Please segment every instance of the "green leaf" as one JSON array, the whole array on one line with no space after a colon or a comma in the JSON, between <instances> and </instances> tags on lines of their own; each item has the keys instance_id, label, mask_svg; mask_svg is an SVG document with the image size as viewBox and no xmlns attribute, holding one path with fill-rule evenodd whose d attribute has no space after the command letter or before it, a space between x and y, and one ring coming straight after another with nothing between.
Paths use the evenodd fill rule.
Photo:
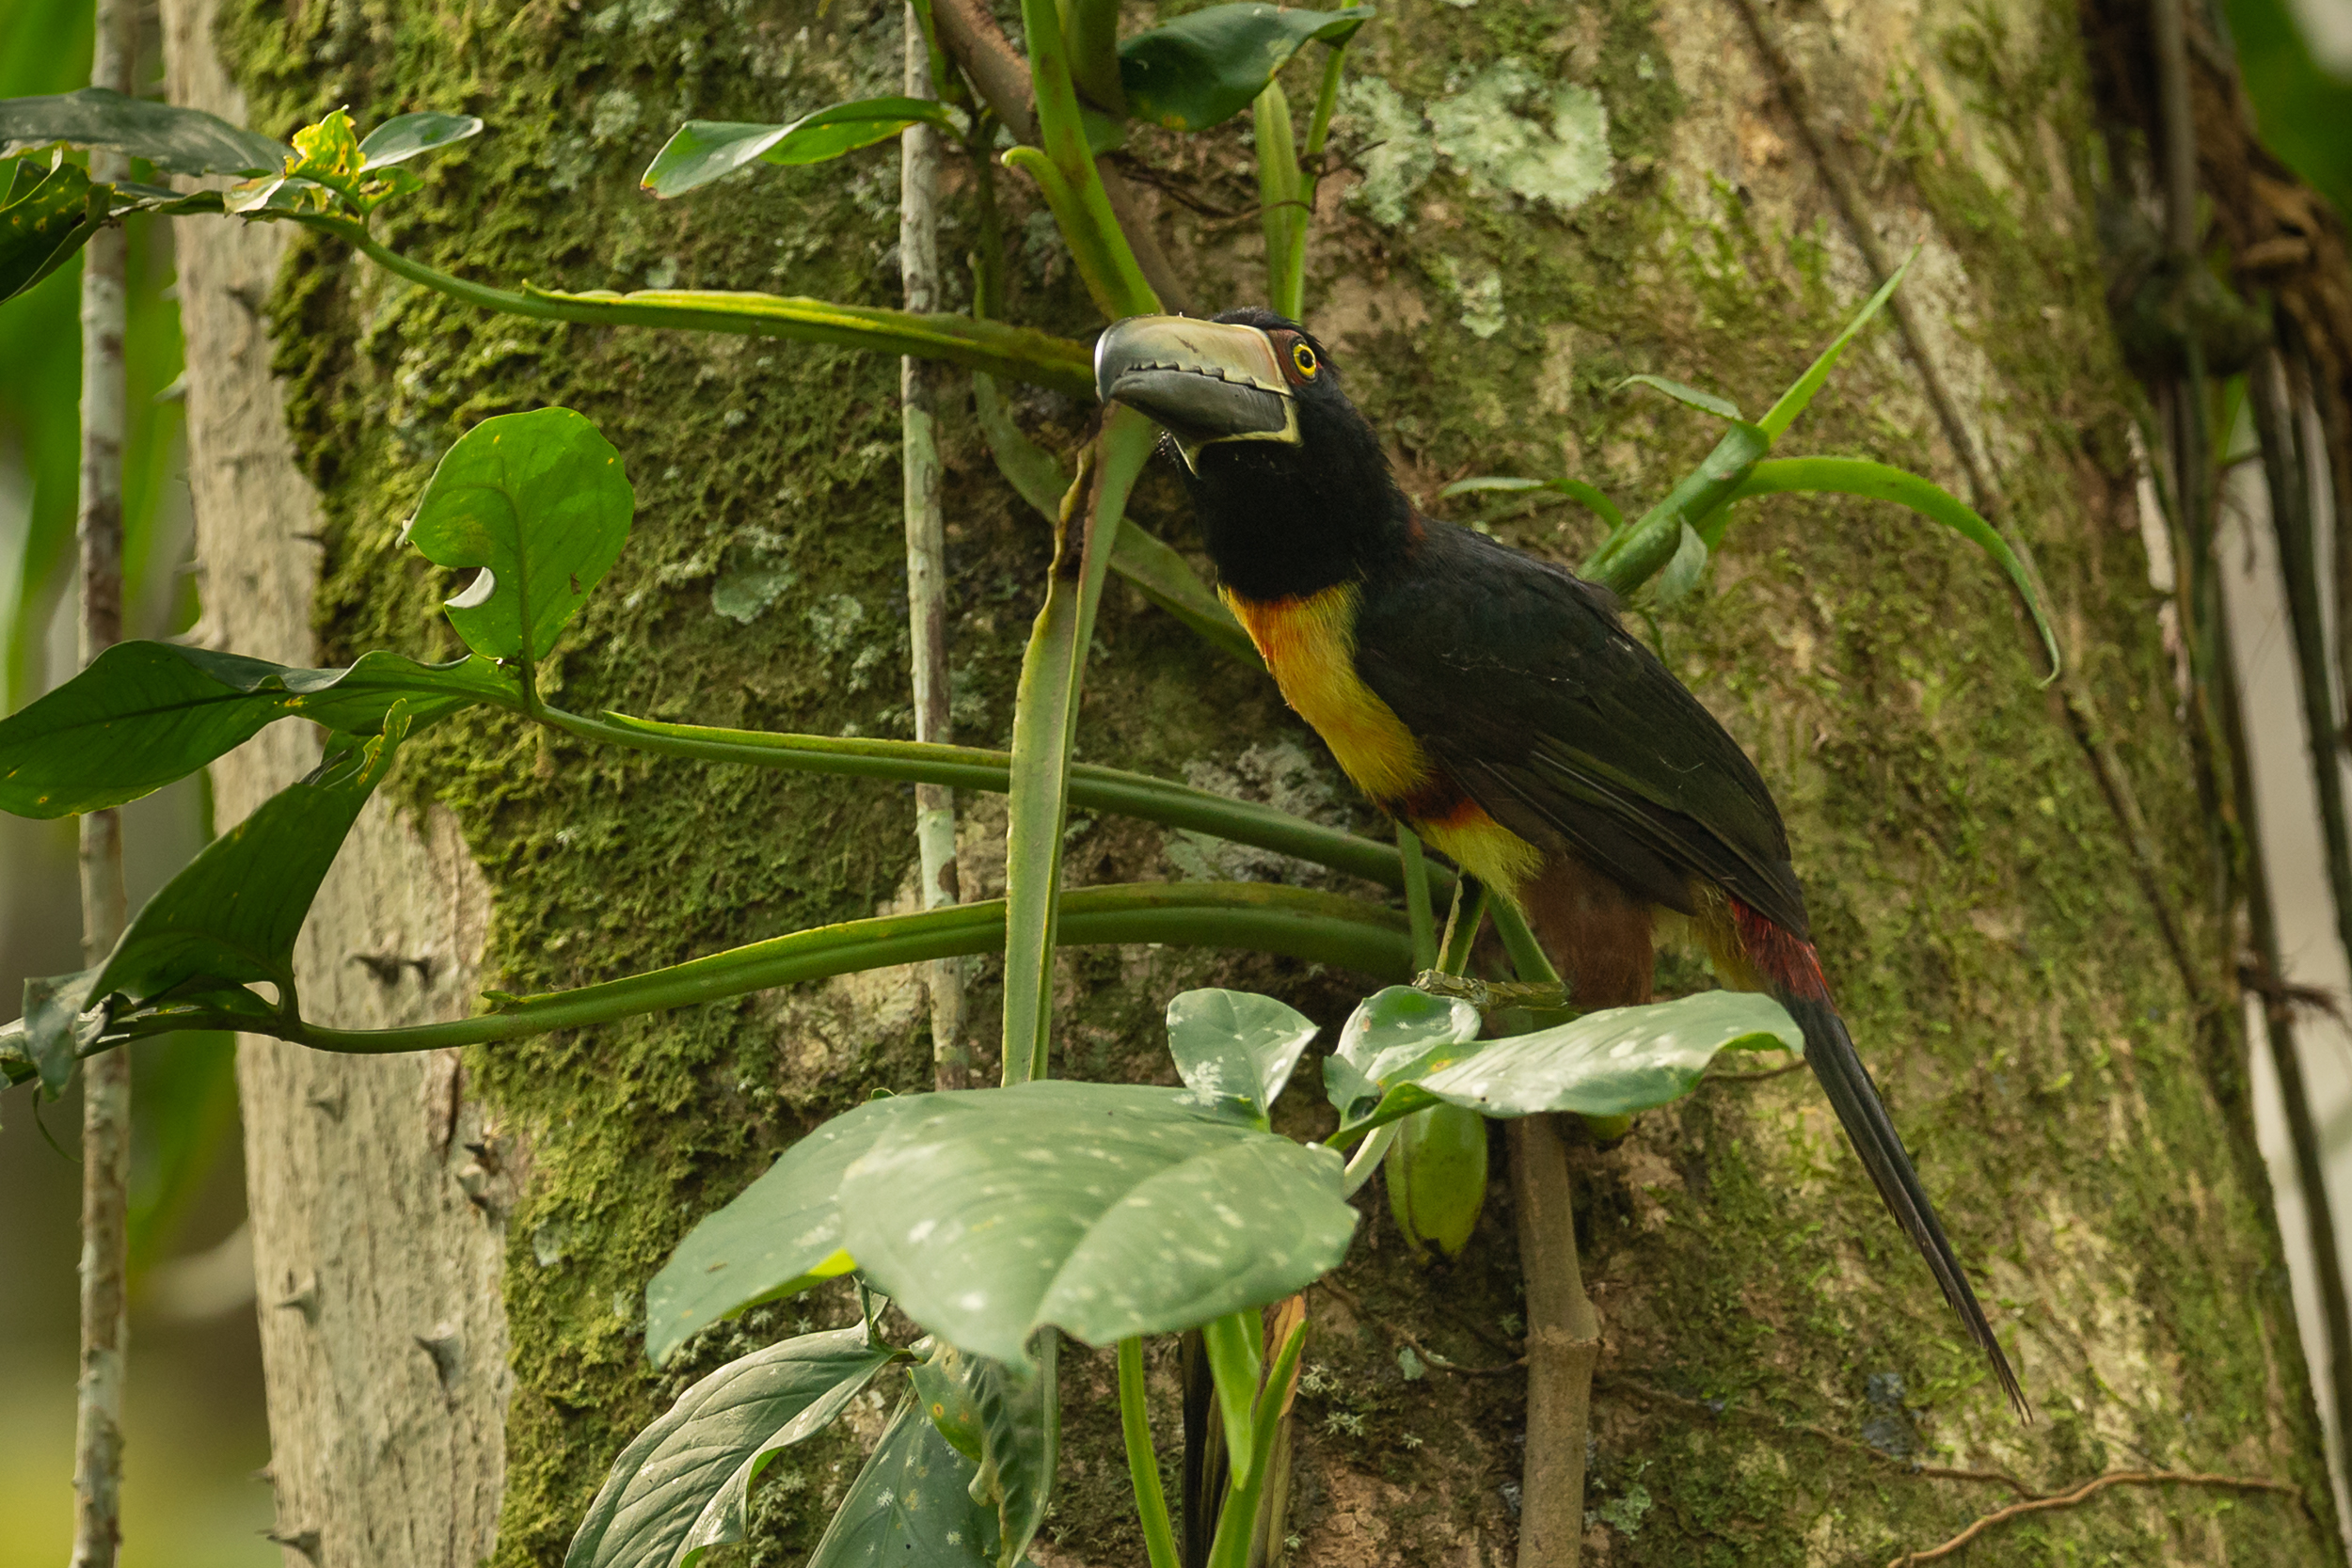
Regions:
<instances>
[{"instance_id":1,"label":"green leaf","mask_svg":"<svg viewBox=\"0 0 2352 1568\"><path fill-rule=\"evenodd\" d=\"M297 670L231 654L154 641L130 641L109 647L72 679L0 722L0 810L37 819L81 814L127 802L193 772L282 717L300 716L344 733L376 733L393 702L408 697L411 721L420 724L477 702L518 705L520 695L512 678L480 657L430 667L388 651L372 652L345 670Z\"/></svg>"},{"instance_id":2,"label":"green leaf","mask_svg":"<svg viewBox=\"0 0 2352 1568\"><path fill-rule=\"evenodd\" d=\"M946 103L908 97L882 97L829 106L785 125L690 120L672 135L642 176L642 187L662 198L673 198L701 187L755 161L788 166L825 162L897 135L914 124L930 124L949 135L961 134L957 118Z\"/></svg>"},{"instance_id":3,"label":"green leaf","mask_svg":"<svg viewBox=\"0 0 2352 1568\"><path fill-rule=\"evenodd\" d=\"M99 1020L90 1010L91 984L98 973L93 969L64 975L28 978L24 982L22 1021L26 1054L35 1067L47 1098L56 1099L72 1079L80 1048L97 1037Z\"/></svg>"},{"instance_id":4,"label":"green leaf","mask_svg":"<svg viewBox=\"0 0 2352 1568\"><path fill-rule=\"evenodd\" d=\"M709 1547L744 1539L748 1487L777 1451L829 1426L881 1369L898 1357L898 1351L870 1342L863 1324L790 1338L731 1362L691 1386L667 1413L638 1435L618 1457L566 1553L564 1568L687 1568Z\"/></svg>"},{"instance_id":5,"label":"green leaf","mask_svg":"<svg viewBox=\"0 0 2352 1568\"><path fill-rule=\"evenodd\" d=\"M1729 400L1667 378L1645 373L1631 375L1617 384L1616 391L1634 386L1643 386L1661 392L1681 404L1727 420L1740 421L1742 417L1737 405Z\"/></svg>"},{"instance_id":6,"label":"green leaf","mask_svg":"<svg viewBox=\"0 0 2352 1568\"><path fill-rule=\"evenodd\" d=\"M1488 1162L1486 1118L1475 1111L1440 1103L1406 1117L1384 1159L1383 1175L1391 1212L1401 1235L1418 1258L1432 1244L1448 1258L1458 1256L1473 1232L1486 1196Z\"/></svg>"},{"instance_id":7,"label":"green leaf","mask_svg":"<svg viewBox=\"0 0 2352 1568\"><path fill-rule=\"evenodd\" d=\"M828 1121L796 1143L738 1197L700 1221L646 1287L646 1349L654 1364L660 1365L693 1334L761 1302L787 1297L853 1266L843 1248L838 1190L849 1167L898 1123L927 1114L930 1096L911 1095L871 1101Z\"/></svg>"},{"instance_id":8,"label":"green leaf","mask_svg":"<svg viewBox=\"0 0 2352 1568\"><path fill-rule=\"evenodd\" d=\"M1620 509L1601 491L1585 482L1565 477L1546 481L1497 476L1473 476L1445 486L1439 493L1441 498L1486 492L1498 493L1522 493L1541 491L1558 494L1575 500L1602 517L1613 531L1625 526Z\"/></svg>"},{"instance_id":9,"label":"green leaf","mask_svg":"<svg viewBox=\"0 0 2352 1568\"><path fill-rule=\"evenodd\" d=\"M398 116L376 126L358 146L363 170L371 171L396 165L425 152L436 150L479 135L485 128L484 121L473 116L437 111L423 111Z\"/></svg>"},{"instance_id":10,"label":"green leaf","mask_svg":"<svg viewBox=\"0 0 2352 1568\"><path fill-rule=\"evenodd\" d=\"M1219 123L1247 108L1293 55L1310 41L1342 44L1376 13L1370 6L1354 6L1329 12L1251 3L1220 5L1195 11L1129 38L1120 45L1120 76L1131 114L1169 130L1194 133Z\"/></svg>"},{"instance_id":11,"label":"green leaf","mask_svg":"<svg viewBox=\"0 0 2352 1568\"><path fill-rule=\"evenodd\" d=\"M978 1465L951 1448L913 1399L902 1402L870 1459L855 1480L805 1568L993 1568L997 1557L997 1528L993 1511L969 1496Z\"/></svg>"},{"instance_id":12,"label":"green leaf","mask_svg":"<svg viewBox=\"0 0 2352 1568\"><path fill-rule=\"evenodd\" d=\"M1387 987L1360 1003L1344 1024L1333 1058L1344 1070L1336 1076L1327 1061L1327 1088L1343 1117L1350 1115L1358 1100L1371 1096L1461 1053L1458 1047L1476 1038L1483 1025L1479 1011L1465 999L1436 996L1406 985Z\"/></svg>"},{"instance_id":13,"label":"green leaf","mask_svg":"<svg viewBox=\"0 0 2352 1568\"><path fill-rule=\"evenodd\" d=\"M1343 1258L1357 1216L1342 1197L1340 1158L1198 1108L1182 1090L1039 1080L1009 1088L928 1096L930 1115L898 1125L850 1169L839 1191L845 1243L863 1272L917 1323L969 1351L1024 1367L1033 1335L1051 1323L1095 1346L1138 1334L1177 1331L1297 1291Z\"/></svg>"},{"instance_id":14,"label":"green leaf","mask_svg":"<svg viewBox=\"0 0 2352 1568\"><path fill-rule=\"evenodd\" d=\"M1178 619L1204 640L1262 670L1263 662L1249 638L1220 599L1179 552L1129 518L1119 531L1109 566L1153 604ZM975 411L999 472L1049 525L1058 525L1060 501L1072 481L1056 457L1029 438L1016 424L993 378L980 373L973 381Z\"/></svg>"},{"instance_id":15,"label":"green leaf","mask_svg":"<svg viewBox=\"0 0 2352 1568\"><path fill-rule=\"evenodd\" d=\"M1757 462L1721 505L1725 511L1737 500L1775 493L1836 493L1897 502L1947 528L1979 546L2004 570L2023 599L2042 640L2054 680L2064 661L2033 577L2011 546L1988 521L1932 482L1905 470L1867 460L1822 457Z\"/></svg>"},{"instance_id":16,"label":"green leaf","mask_svg":"<svg viewBox=\"0 0 2352 1568\"><path fill-rule=\"evenodd\" d=\"M1097 469L1086 490L1073 499L1073 514L1058 541L1044 599L1024 653L1016 695L1006 839L1007 934L1002 1046L1008 1082L1044 1076L1068 792L1085 666L1100 600L1128 496L1157 441L1156 426L1123 404L1108 411L1094 446Z\"/></svg>"},{"instance_id":17,"label":"green leaf","mask_svg":"<svg viewBox=\"0 0 2352 1568\"><path fill-rule=\"evenodd\" d=\"M65 94L0 101L0 157L57 144L115 150L150 163L164 172L193 176L212 174L254 175L280 171L294 150L204 112L149 102L103 88L90 87Z\"/></svg>"},{"instance_id":18,"label":"green leaf","mask_svg":"<svg viewBox=\"0 0 2352 1568\"><path fill-rule=\"evenodd\" d=\"M440 461L421 499L405 538L437 566L481 568L471 586L445 606L450 621L475 654L521 663L528 694L531 672L617 558L628 535L634 499L615 451L585 418L568 409L553 407L485 420L455 443Z\"/></svg>"},{"instance_id":19,"label":"green leaf","mask_svg":"<svg viewBox=\"0 0 2352 1568\"><path fill-rule=\"evenodd\" d=\"M81 166L68 163L47 170L27 162L15 165L8 196L0 201L0 300L10 298L34 286L79 250L104 221L103 211L92 210L103 201Z\"/></svg>"},{"instance_id":20,"label":"green leaf","mask_svg":"<svg viewBox=\"0 0 2352 1568\"><path fill-rule=\"evenodd\" d=\"M938 1342L930 1361L915 1370L914 1387L942 1435L960 1452L977 1461L980 1469L968 1488L975 1500L993 1506L996 1515L999 1568L1013 1568L1042 1524L1050 1499L1059 1449L1057 1357L1051 1334L1040 1343L1040 1367L1025 1370Z\"/></svg>"},{"instance_id":21,"label":"green leaf","mask_svg":"<svg viewBox=\"0 0 2352 1568\"><path fill-rule=\"evenodd\" d=\"M405 712L395 705L375 738L338 737L317 770L281 791L207 847L140 910L99 972L89 994L100 1000L120 994L142 1006L176 990L216 991L262 981L278 987L281 1012L294 1012L293 945L321 883L363 805L384 775L409 726Z\"/></svg>"},{"instance_id":22,"label":"green leaf","mask_svg":"<svg viewBox=\"0 0 2352 1568\"><path fill-rule=\"evenodd\" d=\"M1629 526L1620 525L1585 563L1580 574L1626 598L1669 563L1681 547L1683 528L1708 516L1734 488L1747 468L1769 451L1772 437L1758 425L1735 422L1698 467L1683 477L1667 496Z\"/></svg>"},{"instance_id":23,"label":"green leaf","mask_svg":"<svg viewBox=\"0 0 2352 1568\"><path fill-rule=\"evenodd\" d=\"M1597 1011L1549 1029L1487 1042L1477 1050L1398 1077L1400 1087L1497 1118L1563 1111L1596 1116L1625 1116L1663 1105L1689 1092L1716 1054L1726 1049L1804 1049L1801 1031L1778 1002L1758 993L1718 990L1657 1004Z\"/></svg>"},{"instance_id":24,"label":"green leaf","mask_svg":"<svg viewBox=\"0 0 2352 1568\"><path fill-rule=\"evenodd\" d=\"M1320 1030L1316 1024L1284 1004L1258 993L1204 988L1181 993L1169 1003L1167 1013L1169 1046L1181 1077L1194 1098L1210 1106L1237 1108L1261 1128L1269 1126L1270 1109L1288 1081L1302 1052Z\"/></svg>"},{"instance_id":25,"label":"green leaf","mask_svg":"<svg viewBox=\"0 0 2352 1568\"><path fill-rule=\"evenodd\" d=\"M1782 435L1808 404L1855 338L1890 299L1920 252L1917 246L1862 307L1796 382L1774 404L1757 422L1769 444Z\"/></svg>"},{"instance_id":26,"label":"green leaf","mask_svg":"<svg viewBox=\"0 0 2352 1568\"><path fill-rule=\"evenodd\" d=\"M1704 574L1709 556L1708 546L1700 534L1688 522L1681 524L1679 543L1675 554L1651 583L1650 601L1661 608L1673 605L1688 595L1696 586Z\"/></svg>"}]
</instances>

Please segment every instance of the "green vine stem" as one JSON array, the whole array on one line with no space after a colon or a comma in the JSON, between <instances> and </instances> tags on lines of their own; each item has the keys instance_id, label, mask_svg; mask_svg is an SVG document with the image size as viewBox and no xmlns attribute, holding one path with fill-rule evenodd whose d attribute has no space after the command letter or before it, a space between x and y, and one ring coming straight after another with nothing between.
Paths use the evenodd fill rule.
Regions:
<instances>
[{"instance_id":1,"label":"green vine stem","mask_svg":"<svg viewBox=\"0 0 2352 1568\"><path fill-rule=\"evenodd\" d=\"M1119 1341L1117 1358L1121 1426L1132 1485L1136 1500L1150 1568L1179 1568L1179 1559L1149 1424L1143 1341L1138 1337Z\"/></svg>"},{"instance_id":2,"label":"green vine stem","mask_svg":"<svg viewBox=\"0 0 2352 1568\"><path fill-rule=\"evenodd\" d=\"M629 294L504 290L462 279L389 249L357 220L317 214L287 215L289 220L337 236L391 273L459 301L495 311L542 320L778 338L949 361L971 369L1091 398L1094 388L1089 351L1079 343L1026 328L949 313L928 313L836 304L809 298L717 291L641 291Z\"/></svg>"},{"instance_id":3,"label":"green vine stem","mask_svg":"<svg viewBox=\"0 0 2352 1568\"><path fill-rule=\"evenodd\" d=\"M1303 260L1305 225L1300 208L1301 177L1288 100L1278 74L1258 95L1253 109L1262 224L1264 236L1268 306L1281 315L1297 321L1303 313Z\"/></svg>"},{"instance_id":4,"label":"green vine stem","mask_svg":"<svg viewBox=\"0 0 2352 1568\"><path fill-rule=\"evenodd\" d=\"M877 739L851 739L667 723L609 713L597 720L549 707L540 716L549 724L575 736L660 754L797 771L937 784L1000 794L1009 793L1012 757L1003 751ZM1071 804L1207 834L1299 858L1397 891L1406 886L1398 856L1389 845L1342 830L1326 827L1262 803L1239 800L1167 780L1093 764L1073 763L1067 792ZM1455 879L1447 868L1423 863L1434 897L1451 895Z\"/></svg>"},{"instance_id":5,"label":"green vine stem","mask_svg":"<svg viewBox=\"0 0 2352 1568\"><path fill-rule=\"evenodd\" d=\"M1274 1442L1284 1402L1293 1383L1306 1333L1303 1319L1290 1331L1260 1386L1258 1380L1260 1313L1238 1314L1235 1332L1248 1338L1248 1384L1243 1385L1253 1396L1247 1407L1248 1445L1246 1456L1237 1454L1231 1463L1231 1480L1211 1550L1209 1568L1247 1568L1263 1492L1272 1468ZM1212 1334L1209 1341L1221 1401L1227 1391L1227 1370L1216 1360L1216 1339ZM1236 1323L1235 1319L1219 1319L1218 1323Z\"/></svg>"},{"instance_id":6,"label":"green vine stem","mask_svg":"<svg viewBox=\"0 0 2352 1568\"><path fill-rule=\"evenodd\" d=\"M1158 311L1161 302L1141 269L1110 204L1089 146L1069 63L1057 0L1022 0L1022 22L1026 40L1041 147L1028 156L1019 148L1005 160L1038 180L1081 275L1104 313L1112 319Z\"/></svg>"},{"instance_id":7,"label":"green vine stem","mask_svg":"<svg viewBox=\"0 0 2352 1568\"><path fill-rule=\"evenodd\" d=\"M913 914L878 917L795 932L651 972L563 992L497 1000L497 1010L463 1020L379 1030L335 1029L279 1015L203 1005L171 1005L126 1019L81 1053L91 1056L129 1039L187 1030L222 1028L272 1036L330 1052L373 1054L490 1044L749 994L762 990L863 971L1003 950L1008 905L993 899ZM1150 943L1249 949L1326 963L1391 981L1406 977L1411 950L1405 920L1395 912L1336 895L1263 883L1150 883L1074 889L1062 897L1059 938L1072 945Z\"/></svg>"}]
</instances>

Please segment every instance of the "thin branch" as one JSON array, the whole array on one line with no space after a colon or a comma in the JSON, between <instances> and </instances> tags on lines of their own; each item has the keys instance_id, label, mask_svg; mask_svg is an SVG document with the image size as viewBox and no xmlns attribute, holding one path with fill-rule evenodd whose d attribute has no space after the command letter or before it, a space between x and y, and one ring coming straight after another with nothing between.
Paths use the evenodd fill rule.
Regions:
<instances>
[{"instance_id":1,"label":"thin branch","mask_svg":"<svg viewBox=\"0 0 2352 1568\"><path fill-rule=\"evenodd\" d=\"M931 361L905 356L901 360L902 454L914 722L917 743L950 743L950 674L947 657L942 461L939 451L937 412L944 369ZM905 309L924 314L939 309L940 282L936 209L941 151L939 134L928 125L914 124L901 135L901 264ZM932 911L960 901L953 790L943 785L919 782L914 787L922 907ZM962 960L946 957L925 966L931 1017L935 1087L944 1090L969 1087L972 1060L966 1027ZM914 3L909 0L904 40L904 88L910 98L933 97L930 51Z\"/></svg>"},{"instance_id":2,"label":"thin branch","mask_svg":"<svg viewBox=\"0 0 2352 1568\"><path fill-rule=\"evenodd\" d=\"M2300 1486L2267 1479L2199 1472L2163 1471L2118 1471L2100 1476L2062 1495L2022 1501L1980 1518L1954 1537L1931 1548L1899 1555L1888 1562L1887 1568L1910 1568L1952 1555L1997 1526L2028 1514L2076 1506L2101 1492L2118 1485L2150 1486L2177 1485L2277 1493L2291 1496L2309 1509Z\"/></svg>"},{"instance_id":3,"label":"thin branch","mask_svg":"<svg viewBox=\"0 0 2352 1568\"><path fill-rule=\"evenodd\" d=\"M128 1341L127 1296L131 1084L129 1053L117 1051L83 1069L82 1218L79 1368L77 1383L72 1568L112 1568L119 1552L122 1427ZM122 454L127 417L124 356L128 240L120 226L106 226L94 236L84 254L81 302L83 372L77 531L81 567L80 655L84 667L120 639L122 628ZM78 825L85 962L103 963L128 921L119 811L85 815ZM136 8L133 0L97 0L92 85L128 94L135 89ZM130 163L121 154L101 151L91 155L91 177L109 182L128 178Z\"/></svg>"},{"instance_id":4,"label":"thin branch","mask_svg":"<svg viewBox=\"0 0 2352 1568\"><path fill-rule=\"evenodd\" d=\"M1789 1420L1768 1412L1726 1401L1720 1404L1682 1396L1629 1375L1606 1373L1597 1380L1602 1387L1629 1392L1645 1400L1718 1418L1731 1416L1780 1431L1800 1433L1903 1473L1932 1479L2003 1485L2022 1498L2032 1499L2044 1496L2007 1471L1929 1465L1901 1458L1856 1439L1810 1423Z\"/></svg>"}]
</instances>

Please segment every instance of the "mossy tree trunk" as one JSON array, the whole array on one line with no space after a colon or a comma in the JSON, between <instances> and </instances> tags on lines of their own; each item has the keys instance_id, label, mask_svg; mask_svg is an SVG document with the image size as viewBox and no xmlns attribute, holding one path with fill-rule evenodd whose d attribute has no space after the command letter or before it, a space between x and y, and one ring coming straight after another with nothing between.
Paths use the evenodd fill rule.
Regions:
<instances>
[{"instance_id":1,"label":"mossy tree trunk","mask_svg":"<svg viewBox=\"0 0 2352 1568\"><path fill-rule=\"evenodd\" d=\"M2030 0L1830 11L1739 0L1468 0L1382 16L1357 46L1309 272L1309 312L1421 501L1466 473L1579 474L1628 502L1651 499L1715 436L1703 418L1614 384L1654 371L1763 407L1874 283L1867 257L1920 246L1906 321L1867 339L1787 448L1875 455L1934 474L2035 551L2077 674L2053 696L2010 596L1968 546L1885 507L1772 501L1737 524L1701 592L1656 620L1664 655L1755 752L1786 807L1831 979L2043 1417L2013 1422L1803 1074L1711 1085L1613 1147L1572 1149L1588 1275L1603 1318L1588 1543L1609 1563L1851 1563L1934 1545L2012 1493L1896 1462L2008 1473L2046 1490L2127 1466L2275 1477L2305 1496L2125 1488L2005 1528L1997 1560L2337 1562L2341 1550L2225 985L2235 936L2208 914L2209 847L2141 547L2128 430L2138 397L2112 352L2093 214L2108 170L2071 8ZM642 1286L683 1231L822 1116L931 1075L919 976L895 972L428 1063L320 1063L250 1045L244 1069L288 1564L555 1563L609 1460L683 1383L767 1336L849 1310L824 1292L709 1335L665 1375L642 1359ZM262 295L269 238L216 236L184 269L191 334L191 424L211 625L227 645L291 659L454 648L434 608L457 586L396 544L437 454L479 417L556 402L582 410L619 446L640 499L634 542L547 679L571 706L823 733L908 734L895 364L784 344L556 326L478 314L298 239ZM328 109L465 108L492 126L392 216L393 242L470 277L574 288L689 284L894 302L897 170L888 149L656 204L634 177L679 119L780 119L898 80L898 0L644 0L515 6L175 0L176 82L279 135ZM495 718L469 718L408 749L396 794L309 943L345 1010L463 1010L476 983L526 991L578 984L915 898L910 803L892 789L605 754ZM1372 1194L1357 1255L1313 1304L1288 1560L1313 1566L1508 1561L1520 1457L1512 1219L1499 1199L1461 1263L1417 1269ZM1083 753L1345 819L1362 808L1268 685L1114 589L1083 708ZM999 745L1049 541L989 466L957 390L945 421L958 736ZM1063 956L1057 1072L1168 1080L1157 1017L1174 990L1211 980L1273 990L1335 1024L1362 982L1262 958L1120 948ZM1159 173L1161 239L1206 304L1261 295L1247 141L1238 125L1187 140L1139 133L1132 151ZM1136 1562L1105 1354L1067 1362L1066 1476L1041 1563ZM1073 824L1073 879L1315 875L1273 858L1111 818ZM788 1453L761 1484L749 1561L797 1561L855 1469L854 1432ZM1083 334L1089 312L1020 181L1004 176L1021 319ZM1590 516L1517 503L1480 515L1499 536L1571 562L1597 538ZM993 821L984 800L965 814L965 896L988 896ZM293 774L292 752L239 762L225 816ZM942 251L974 243L969 169L950 169ZM1089 411L1035 396L1024 421L1066 444ZM1190 545L1165 477L1140 516ZM279 385L262 397L253 328L267 314ZM1664 990L1703 984L1696 958L1669 952ZM485 951L468 928L476 875L490 898ZM1326 1115L1302 1089L1281 1111L1300 1130Z\"/></svg>"}]
</instances>

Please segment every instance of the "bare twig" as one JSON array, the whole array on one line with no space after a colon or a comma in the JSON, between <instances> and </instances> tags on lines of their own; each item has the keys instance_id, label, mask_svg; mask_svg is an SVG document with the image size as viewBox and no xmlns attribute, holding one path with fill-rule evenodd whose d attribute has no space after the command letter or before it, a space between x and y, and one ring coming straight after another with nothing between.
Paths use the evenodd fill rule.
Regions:
<instances>
[{"instance_id":1,"label":"bare twig","mask_svg":"<svg viewBox=\"0 0 2352 1568\"><path fill-rule=\"evenodd\" d=\"M951 741L950 673L947 660L942 464L937 437L937 411L944 367L910 356L901 361L903 483L910 626L910 659L915 739L943 745ZM936 130L917 123L901 134L901 266L906 309L929 312L941 308L936 212L941 149ZM928 911L960 902L953 789L936 784L915 784L916 822L923 908ZM927 965L932 1032L935 1087L945 1090L969 1087L972 1056L966 1031L962 962L950 957ZM903 86L911 98L933 97L930 52L914 7L907 6Z\"/></svg>"},{"instance_id":2,"label":"bare twig","mask_svg":"<svg viewBox=\"0 0 2352 1568\"><path fill-rule=\"evenodd\" d=\"M130 1155L130 1065L127 1050L93 1057L83 1069L83 1196L72 1568L112 1568L119 1550L123 1396L127 1355L127 1218ZM77 529L81 574L80 656L85 666L122 636L122 455L127 414L124 360L128 242L119 225L100 230L84 252L81 309L83 373ZM78 825L85 962L97 965L115 945L127 918L119 812L110 810L85 815ZM134 91L136 12L132 0L98 0L92 85L128 94ZM128 159L99 151L90 158L93 180L126 179Z\"/></svg>"},{"instance_id":3,"label":"bare twig","mask_svg":"<svg viewBox=\"0 0 2352 1568\"><path fill-rule=\"evenodd\" d=\"M1932 1465L1903 1459L1851 1437L1808 1423L1791 1420L1727 1400L1720 1404L1678 1395L1638 1378L1613 1373L1602 1375L1597 1380L1602 1387L1631 1393L1645 1400L1718 1418L1730 1416L1782 1431L1800 1433L1903 1473L1931 1479L2002 1485L2026 1500L2044 1496L2007 1471Z\"/></svg>"},{"instance_id":4,"label":"bare twig","mask_svg":"<svg viewBox=\"0 0 2352 1568\"><path fill-rule=\"evenodd\" d=\"M1908 1568L1945 1558L1964 1548L1979 1536L2004 1523L2027 1514L2075 1506L2103 1491L2118 1485L2147 1486L2178 1485L2279 1493L2303 1500L2302 1489L2290 1483L2266 1479L2198 1472L2164 1471L2118 1471L2100 1476L2062 1495L2021 1501L1980 1518L1954 1537L1930 1549L1902 1554L1889 1561L1887 1568Z\"/></svg>"}]
</instances>

